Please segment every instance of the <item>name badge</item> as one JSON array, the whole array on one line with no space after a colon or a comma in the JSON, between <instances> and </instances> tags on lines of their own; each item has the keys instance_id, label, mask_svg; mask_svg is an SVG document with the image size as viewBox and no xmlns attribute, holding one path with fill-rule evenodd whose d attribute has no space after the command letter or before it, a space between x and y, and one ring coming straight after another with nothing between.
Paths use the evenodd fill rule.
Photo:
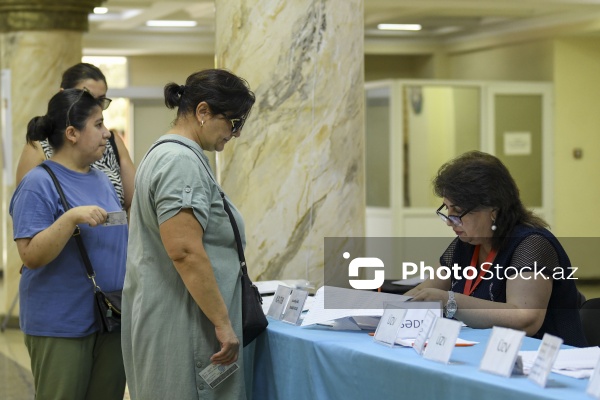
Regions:
<instances>
[{"instance_id":1,"label":"name badge","mask_svg":"<svg viewBox=\"0 0 600 400\"><path fill-rule=\"evenodd\" d=\"M413 345L413 349L418 353L416 354L422 355L428 338L432 327L435 321L438 317L429 309L426 314L421 327L415 341Z\"/></svg>"},{"instance_id":2,"label":"name badge","mask_svg":"<svg viewBox=\"0 0 600 400\"><path fill-rule=\"evenodd\" d=\"M600 361L599 359L598 363L595 368L591 377L590 378L586 392L588 394L591 396L595 397L596 399L600 399Z\"/></svg>"},{"instance_id":3,"label":"name badge","mask_svg":"<svg viewBox=\"0 0 600 400\"><path fill-rule=\"evenodd\" d=\"M437 318L435 322L424 352L423 357L427 359L447 364L449 362L451 354L455 346L461 327L461 322L454 320L441 318Z\"/></svg>"},{"instance_id":4,"label":"name badge","mask_svg":"<svg viewBox=\"0 0 600 400\"><path fill-rule=\"evenodd\" d=\"M281 320L283 313L293 289L289 287L282 285L278 285L272 302L267 313L267 315L277 320Z\"/></svg>"},{"instance_id":5,"label":"name badge","mask_svg":"<svg viewBox=\"0 0 600 400\"><path fill-rule=\"evenodd\" d=\"M507 377L511 375L525 332L507 328L493 327L492 333L488 342L488 344L480 365L480 370L482 371Z\"/></svg>"},{"instance_id":6,"label":"name badge","mask_svg":"<svg viewBox=\"0 0 600 400\"><path fill-rule=\"evenodd\" d=\"M379 321L376 331L374 335L374 340L379 343L392 347L394 346L398 333L407 312L406 309L387 306L384 310L383 314Z\"/></svg>"},{"instance_id":7,"label":"name badge","mask_svg":"<svg viewBox=\"0 0 600 400\"><path fill-rule=\"evenodd\" d=\"M299 323L304 304L308 295L307 291L299 289L293 289L285 309L281 321L296 325Z\"/></svg>"},{"instance_id":8,"label":"name badge","mask_svg":"<svg viewBox=\"0 0 600 400\"><path fill-rule=\"evenodd\" d=\"M542 387L546 387L546 383L563 341L561 338L545 333L543 338L533 365L529 373L528 379Z\"/></svg>"}]
</instances>

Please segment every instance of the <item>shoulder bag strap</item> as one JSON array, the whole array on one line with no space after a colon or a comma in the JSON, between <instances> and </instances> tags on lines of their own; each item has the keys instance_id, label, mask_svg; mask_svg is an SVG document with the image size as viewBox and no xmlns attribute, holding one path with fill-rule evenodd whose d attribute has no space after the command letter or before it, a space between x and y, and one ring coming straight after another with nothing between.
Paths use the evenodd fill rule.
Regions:
<instances>
[{"instance_id":1,"label":"shoulder bag strap","mask_svg":"<svg viewBox=\"0 0 600 400\"><path fill-rule=\"evenodd\" d=\"M92 280L95 289L98 288L95 281L95 273L93 269L92 265L80 234L80 230L79 226L76 226L73 236L74 236L80 252L83 261L85 266L88 277ZM39 166L45 169L52 179L60 197L62 204L66 211L71 208L67 201L61 186L56 176L50 167L43 163L39 165Z\"/></svg>"},{"instance_id":2,"label":"shoulder bag strap","mask_svg":"<svg viewBox=\"0 0 600 400\"><path fill-rule=\"evenodd\" d=\"M201 158L192 147L178 140L172 139L167 139L158 142L151 147L146 156L155 148L159 145L163 143L170 142L177 143L186 147L190 149L199 159L202 165L207 172L210 179L216 184L220 194L223 201L224 208L228 216L233 229L236 241L239 261L240 261L240 267L243 275L247 276L247 271L244 253L241 238L237 224L230 208L225 198L225 195L218 184L213 178L210 172L204 162Z\"/></svg>"}]
</instances>

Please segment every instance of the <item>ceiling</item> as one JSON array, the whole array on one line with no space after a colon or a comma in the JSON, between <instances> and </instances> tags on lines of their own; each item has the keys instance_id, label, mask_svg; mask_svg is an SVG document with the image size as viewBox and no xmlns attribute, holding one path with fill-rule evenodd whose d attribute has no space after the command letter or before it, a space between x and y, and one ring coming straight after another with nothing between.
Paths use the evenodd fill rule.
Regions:
<instances>
[{"instance_id":1,"label":"ceiling","mask_svg":"<svg viewBox=\"0 0 600 400\"><path fill-rule=\"evenodd\" d=\"M461 52L522 41L577 35L600 35L600 0L364 0L365 54L427 54L441 48L449 52ZM84 37L84 55L109 55L214 54L214 25L215 2L202 0L166 1L136 0L108 0L102 5L108 8L108 14L90 16L90 30ZM146 20L195 20L198 26L191 28L153 28L145 26ZM405 23L422 24L423 30L416 32L386 32L377 30L378 23Z\"/></svg>"}]
</instances>

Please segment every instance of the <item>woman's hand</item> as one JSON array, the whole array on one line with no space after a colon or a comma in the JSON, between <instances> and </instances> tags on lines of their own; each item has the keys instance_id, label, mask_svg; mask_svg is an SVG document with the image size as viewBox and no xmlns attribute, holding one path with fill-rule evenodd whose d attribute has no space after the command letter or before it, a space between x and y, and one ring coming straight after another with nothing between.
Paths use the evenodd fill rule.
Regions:
<instances>
[{"instance_id":1,"label":"woman's hand","mask_svg":"<svg viewBox=\"0 0 600 400\"><path fill-rule=\"evenodd\" d=\"M57 257L64 248L69 239L71 238L76 225L86 223L93 227L97 226L106 221L107 213L104 209L98 206L81 206L70 209L62 215L50 226L37 234L32 238L22 238L16 240L17 248L22 261L29 269L35 269L46 265Z\"/></svg>"},{"instance_id":2,"label":"woman's hand","mask_svg":"<svg viewBox=\"0 0 600 400\"><path fill-rule=\"evenodd\" d=\"M233 330L231 325L227 324L226 326L220 327L215 327L216 336L221 346L221 350L213 355L211 358L211 362L223 365L228 365L236 361L238 357L240 343Z\"/></svg>"},{"instance_id":3,"label":"woman's hand","mask_svg":"<svg viewBox=\"0 0 600 400\"><path fill-rule=\"evenodd\" d=\"M98 226L106 221L107 216L107 212L102 208L98 206L81 206L70 209L64 214L68 216L75 225L85 223L92 227Z\"/></svg>"}]
</instances>

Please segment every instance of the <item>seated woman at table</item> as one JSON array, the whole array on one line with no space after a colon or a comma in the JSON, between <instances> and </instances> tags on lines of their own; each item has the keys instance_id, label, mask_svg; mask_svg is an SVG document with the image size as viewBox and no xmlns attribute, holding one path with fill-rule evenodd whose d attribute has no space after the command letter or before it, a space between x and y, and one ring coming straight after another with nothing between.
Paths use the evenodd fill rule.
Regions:
<instances>
[{"instance_id":1,"label":"seated woman at table","mask_svg":"<svg viewBox=\"0 0 600 400\"><path fill-rule=\"evenodd\" d=\"M474 328L488 328L499 326L525 331L528 336L540 338L546 333L561 337L567 345L586 346L578 311L579 295L573 279L568 279L572 271L568 256L556 237L548 231L546 222L526 209L520 199L517 185L508 170L497 157L473 150L442 165L433 181L435 193L444 199L436 213L457 235L440 258L441 265L451 268L457 264L455 273L447 279L428 279L407 293L413 297L412 301L443 301L446 318L455 318Z\"/></svg>"}]
</instances>

